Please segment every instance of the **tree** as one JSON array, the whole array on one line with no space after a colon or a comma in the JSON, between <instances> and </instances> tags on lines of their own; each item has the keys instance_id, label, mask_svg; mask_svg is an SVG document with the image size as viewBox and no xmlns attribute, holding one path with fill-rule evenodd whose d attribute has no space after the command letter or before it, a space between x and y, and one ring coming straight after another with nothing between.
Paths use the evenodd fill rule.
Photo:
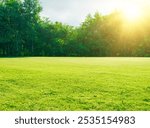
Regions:
<instances>
[{"instance_id":1,"label":"tree","mask_svg":"<svg viewBox=\"0 0 150 128\"><path fill-rule=\"evenodd\" d=\"M79 27L75 27L64 24L60 22L52 22L46 18L45 19L40 17L40 12L42 9L38 1L39 0L0 0L0 56L150 56L150 24L149 26L150 17L149 13L145 12L145 17L140 21L136 23L128 23L123 17L122 13L118 11L113 12L107 15L102 15L96 12L93 16L89 14L84 21Z\"/></svg>"}]
</instances>

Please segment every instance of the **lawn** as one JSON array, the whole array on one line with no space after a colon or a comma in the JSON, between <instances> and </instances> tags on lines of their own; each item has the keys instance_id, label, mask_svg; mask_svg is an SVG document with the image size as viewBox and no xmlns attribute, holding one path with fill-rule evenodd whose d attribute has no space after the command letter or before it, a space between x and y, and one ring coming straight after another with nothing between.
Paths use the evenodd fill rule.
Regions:
<instances>
[{"instance_id":1,"label":"lawn","mask_svg":"<svg viewBox=\"0 0 150 128\"><path fill-rule=\"evenodd\" d=\"M34 57L36 58L28 57L24 58L0 58L0 110L135 110L150 110L150 58L100 58L96 57L92 58L88 57L65 57Z\"/></svg>"}]
</instances>

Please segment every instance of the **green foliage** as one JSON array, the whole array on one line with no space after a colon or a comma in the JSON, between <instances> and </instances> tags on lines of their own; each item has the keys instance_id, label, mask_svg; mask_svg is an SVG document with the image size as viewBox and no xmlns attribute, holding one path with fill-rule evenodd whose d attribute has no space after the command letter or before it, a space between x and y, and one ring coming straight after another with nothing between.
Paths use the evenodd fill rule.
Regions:
<instances>
[{"instance_id":1,"label":"green foliage","mask_svg":"<svg viewBox=\"0 0 150 128\"><path fill-rule=\"evenodd\" d=\"M150 58L83 58L85 57L79 58L74 57L72 58L54 57L50 58L1 58L0 61L0 110L56 110L123 110L132 110L136 111L141 110L150 110Z\"/></svg>"},{"instance_id":2,"label":"green foliage","mask_svg":"<svg viewBox=\"0 0 150 128\"><path fill-rule=\"evenodd\" d=\"M135 24L127 24L123 18L121 13L116 11L110 14L104 16L96 12L94 16L88 15L84 22L78 27L74 27L57 22L53 23L47 19L41 19L39 14L42 9L38 1L38 0L4 0L0 2L0 56L150 56L150 28L149 24L150 18L149 14L146 13L143 21Z\"/></svg>"}]
</instances>

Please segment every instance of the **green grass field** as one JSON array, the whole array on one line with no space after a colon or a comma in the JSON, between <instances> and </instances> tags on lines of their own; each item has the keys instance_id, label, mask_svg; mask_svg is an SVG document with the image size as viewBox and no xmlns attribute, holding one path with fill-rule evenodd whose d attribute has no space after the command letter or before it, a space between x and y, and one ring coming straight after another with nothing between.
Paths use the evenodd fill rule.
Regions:
<instances>
[{"instance_id":1,"label":"green grass field","mask_svg":"<svg viewBox=\"0 0 150 128\"><path fill-rule=\"evenodd\" d=\"M48 57L41 58L0 58L0 110L150 110L150 58L83 58L76 58L70 57L66 58Z\"/></svg>"}]
</instances>

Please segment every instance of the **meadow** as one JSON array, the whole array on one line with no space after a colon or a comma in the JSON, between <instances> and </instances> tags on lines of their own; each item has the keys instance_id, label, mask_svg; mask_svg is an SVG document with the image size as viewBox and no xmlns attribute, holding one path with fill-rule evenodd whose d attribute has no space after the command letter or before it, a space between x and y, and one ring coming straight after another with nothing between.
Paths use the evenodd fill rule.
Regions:
<instances>
[{"instance_id":1,"label":"meadow","mask_svg":"<svg viewBox=\"0 0 150 128\"><path fill-rule=\"evenodd\" d=\"M80 110L100 110L115 110L119 111L124 110L138 111L143 110L150 110L150 58L113 58L105 57L107 58L93 57L94 58L86 57L27 57L23 58L0 58L0 110L20 110L30 110L28 111L37 110Z\"/></svg>"}]
</instances>

